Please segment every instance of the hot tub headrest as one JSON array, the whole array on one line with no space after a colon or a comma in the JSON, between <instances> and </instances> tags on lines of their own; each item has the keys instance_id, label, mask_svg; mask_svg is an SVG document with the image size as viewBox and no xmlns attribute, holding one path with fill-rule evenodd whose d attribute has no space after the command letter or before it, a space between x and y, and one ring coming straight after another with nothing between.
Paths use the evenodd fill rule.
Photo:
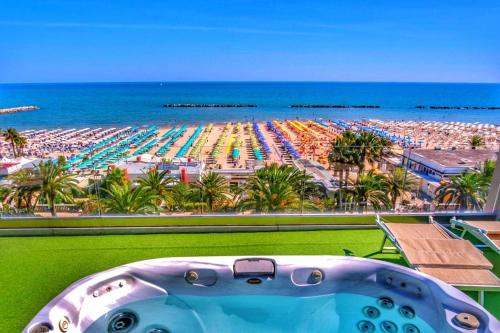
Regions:
<instances>
[{"instance_id":1,"label":"hot tub headrest","mask_svg":"<svg viewBox=\"0 0 500 333\"><path fill-rule=\"evenodd\" d=\"M273 278L275 275L275 269L276 265L274 260L265 258L250 258L246 259L239 259L235 261L233 266L234 276L236 278L261 277L269 277Z\"/></svg>"}]
</instances>

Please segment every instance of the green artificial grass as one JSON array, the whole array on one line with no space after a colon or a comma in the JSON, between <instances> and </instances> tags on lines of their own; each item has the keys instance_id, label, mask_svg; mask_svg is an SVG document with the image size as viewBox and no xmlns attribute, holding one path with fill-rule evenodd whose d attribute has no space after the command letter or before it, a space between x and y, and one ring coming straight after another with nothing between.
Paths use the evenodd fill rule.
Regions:
<instances>
[{"instance_id":1,"label":"green artificial grass","mask_svg":"<svg viewBox=\"0 0 500 333\"><path fill-rule=\"evenodd\" d=\"M18 219L10 219L0 220L0 228L44 228L67 227L119 227L142 226L171 226L208 225L268 225L291 224L295 225L300 224L335 224L339 225L346 224L366 225L375 223L375 217L367 215L341 216L302 216L298 215L284 216L254 215L250 216L240 215L228 215L226 216L175 216L153 217L128 217L80 218L48 219L40 218ZM414 223L427 221L427 216L385 216L384 218L389 221Z\"/></svg>"},{"instance_id":2,"label":"green artificial grass","mask_svg":"<svg viewBox=\"0 0 500 333\"><path fill-rule=\"evenodd\" d=\"M240 233L172 234L93 236L14 237L0 237L0 248L2 252L0 256L0 311L2 319L0 323L0 332L19 332L42 307L69 285L79 279L93 273L131 262L154 258L182 256L253 255L351 255L385 260L405 265L399 254L377 254L383 234L380 230L334 230L329 231ZM500 299L486 295L487 306L498 318L500 315ZM495 264L498 273L499 264L498 260Z\"/></svg>"}]
</instances>

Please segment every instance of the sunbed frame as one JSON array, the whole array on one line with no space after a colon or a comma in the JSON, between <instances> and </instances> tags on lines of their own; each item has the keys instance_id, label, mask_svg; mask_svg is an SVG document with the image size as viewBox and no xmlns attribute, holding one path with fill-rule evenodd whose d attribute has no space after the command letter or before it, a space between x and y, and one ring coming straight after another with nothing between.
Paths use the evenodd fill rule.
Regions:
<instances>
[{"instance_id":1,"label":"sunbed frame","mask_svg":"<svg viewBox=\"0 0 500 333\"><path fill-rule=\"evenodd\" d=\"M495 251L498 254L500 254L500 246L492 240L488 234L488 230L481 228L466 221L458 219L454 217L450 220L451 228L462 230L460 237L463 238L468 232L484 244L474 245L479 248L482 247L488 247ZM493 221L490 223L499 223ZM480 222L486 222L484 221L477 221Z\"/></svg>"},{"instance_id":2,"label":"sunbed frame","mask_svg":"<svg viewBox=\"0 0 500 333\"><path fill-rule=\"evenodd\" d=\"M391 250L396 251L402 255L409 264L409 262L405 256L399 243L397 239L388 228L385 224L384 220L378 215L376 215L376 223L384 232L384 237L381 244L380 252L384 252L384 250ZM436 223L432 217L433 216L429 216L429 222L427 223L434 225L439 229L446 234L451 238L456 239L462 239L455 234L438 223ZM394 246L384 246L388 238Z\"/></svg>"},{"instance_id":3,"label":"sunbed frame","mask_svg":"<svg viewBox=\"0 0 500 333\"><path fill-rule=\"evenodd\" d=\"M416 265L410 261L405 253L401 244L397 237L391 231L386 224L386 222L378 214L376 217L376 223L385 234L380 247L380 253L389 250L398 252L411 268L418 270L423 270L423 266ZM462 284L452 283L453 286L463 291L474 291L478 293L478 297L477 301L482 305L484 304L484 293L487 291L500 292L500 284ZM461 238L452 232L433 220L433 219L430 215L428 223L434 225L438 230L442 232L443 236L451 239L462 240ZM385 244L388 238L395 246L386 246ZM489 272L494 276L495 276L490 270Z\"/></svg>"}]
</instances>

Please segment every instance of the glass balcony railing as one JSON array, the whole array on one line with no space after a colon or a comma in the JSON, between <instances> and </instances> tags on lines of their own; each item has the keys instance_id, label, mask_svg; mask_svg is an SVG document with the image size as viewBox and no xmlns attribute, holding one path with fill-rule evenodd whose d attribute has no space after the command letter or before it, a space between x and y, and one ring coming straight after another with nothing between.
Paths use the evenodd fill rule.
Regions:
<instances>
[{"instance_id":1,"label":"glass balcony railing","mask_svg":"<svg viewBox=\"0 0 500 333\"><path fill-rule=\"evenodd\" d=\"M297 159L293 158L281 164L270 161L246 160L252 161L252 165L244 165L230 157L225 158L222 164L209 159L181 158L162 160L154 156L139 156L135 158L125 158L102 169L94 169L92 164L84 168L62 168L55 162L43 162L11 173L1 179L1 216L41 216L62 214L66 216L142 214L165 215L176 213L208 214L317 213L341 213L360 214L374 212L482 212L487 205L495 164L487 159L462 166L458 163L448 168L431 168L434 160L414 162L403 155L391 152L362 165L331 162L321 163L319 158L312 157ZM43 187L40 173L60 168L60 173L55 180L58 187L51 193ZM422 152L417 149L412 153L422 159Z\"/></svg>"}]
</instances>

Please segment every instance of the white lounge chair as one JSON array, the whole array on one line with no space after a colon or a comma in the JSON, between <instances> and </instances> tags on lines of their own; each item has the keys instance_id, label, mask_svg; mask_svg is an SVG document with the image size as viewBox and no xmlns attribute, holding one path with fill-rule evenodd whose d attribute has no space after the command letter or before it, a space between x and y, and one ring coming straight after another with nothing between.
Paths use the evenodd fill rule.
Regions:
<instances>
[{"instance_id":1,"label":"white lounge chair","mask_svg":"<svg viewBox=\"0 0 500 333\"><path fill-rule=\"evenodd\" d=\"M485 291L500 292L500 279L490 270L494 267L471 242L462 239L431 219L426 223L388 223L377 215L376 223L385 233L380 250L397 250L409 265L411 267L417 270L433 276L464 291L478 291L478 302L483 304ZM388 238L393 243L395 247L386 247L385 243Z\"/></svg>"},{"instance_id":2,"label":"white lounge chair","mask_svg":"<svg viewBox=\"0 0 500 333\"><path fill-rule=\"evenodd\" d=\"M500 254L500 221L474 221L472 220L468 221L451 218L450 223L452 228L456 228L462 230L460 237L464 237L468 231L471 234L485 245L493 250L498 254Z\"/></svg>"}]
</instances>

